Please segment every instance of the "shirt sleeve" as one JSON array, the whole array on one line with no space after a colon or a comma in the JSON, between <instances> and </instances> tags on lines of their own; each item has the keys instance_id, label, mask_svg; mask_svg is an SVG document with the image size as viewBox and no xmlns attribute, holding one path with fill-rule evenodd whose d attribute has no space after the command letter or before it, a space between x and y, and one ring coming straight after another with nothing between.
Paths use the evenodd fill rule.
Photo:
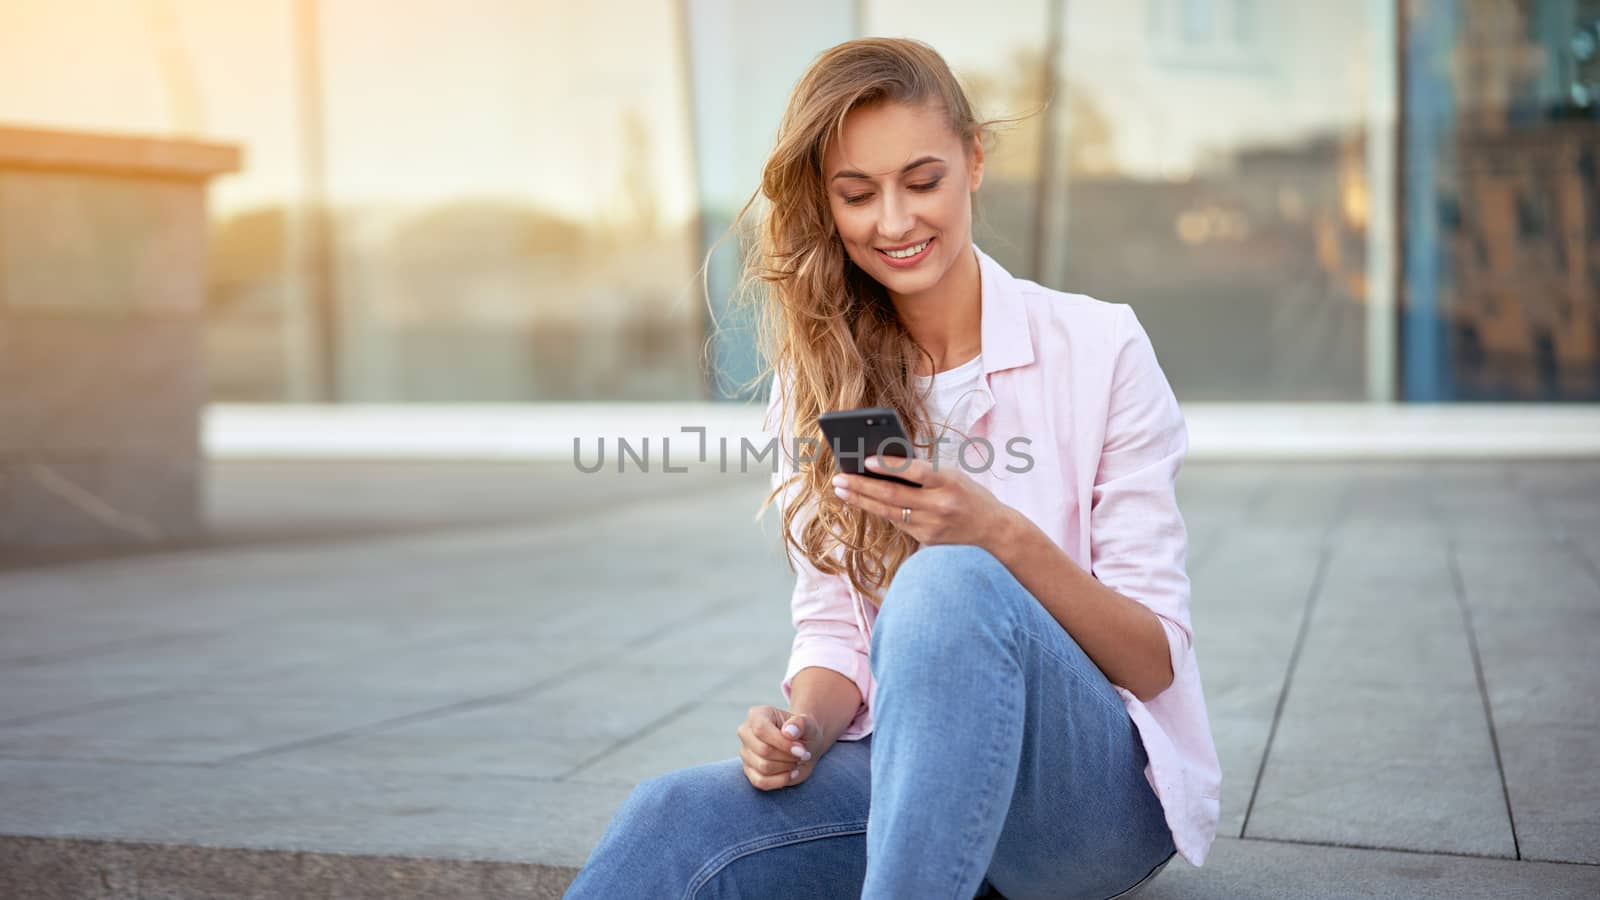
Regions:
<instances>
[{"instance_id":1,"label":"shirt sleeve","mask_svg":"<svg viewBox=\"0 0 1600 900\"><path fill-rule=\"evenodd\" d=\"M1106 432L1092 494L1091 531L1091 570L1101 583L1151 609L1159 618L1167 636L1174 679L1181 673L1191 651L1190 584L1186 571L1187 530L1176 500L1176 481L1189 445L1183 416L1146 333L1131 307L1121 304Z\"/></svg>"},{"instance_id":2,"label":"shirt sleeve","mask_svg":"<svg viewBox=\"0 0 1600 900\"><path fill-rule=\"evenodd\" d=\"M860 739L870 732L867 704L871 689L868 643L857 624L854 601L848 580L844 574L823 574L807 558L786 546L786 552L798 575L791 598L791 617L795 630L790 656L780 687L786 703L791 702L793 677L805 667L818 666L835 671L852 680L861 692L862 704L847 730L839 736L840 740ZM796 450L782 412L779 381L775 376L767 411L767 434L778 437L777 470L770 480L775 489L797 470ZM782 492L774 502L780 515L800 492L798 483ZM814 499L796 515L792 532L798 540L803 526L815 509ZM798 452L807 454L804 443Z\"/></svg>"}]
</instances>

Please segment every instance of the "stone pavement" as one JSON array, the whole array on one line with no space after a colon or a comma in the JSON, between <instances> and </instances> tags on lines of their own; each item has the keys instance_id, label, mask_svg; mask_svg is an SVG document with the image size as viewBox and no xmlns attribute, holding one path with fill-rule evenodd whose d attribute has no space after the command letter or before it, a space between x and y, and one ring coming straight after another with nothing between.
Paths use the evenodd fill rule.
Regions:
<instances>
[{"instance_id":1,"label":"stone pavement","mask_svg":"<svg viewBox=\"0 0 1600 900\"><path fill-rule=\"evenodd\" d=\"M736 755L735 729L750 703L776 702L791 632L786 601L793 580L777 550L775 516L754 523L764 475L580 475L566 465L228 465L215 466L208 494L217 534L204 544L136 556L11 560L0 576L0 897L558 897L633 784L671 769ZM1196 642L1224 775L1220 839L1201 870L1177 860L1143 893L1148 897L1600 897L1600 664L1600 462L1530 464L1190 464L1179 485L1190 532Z\"/></svg>"}]
</instances>

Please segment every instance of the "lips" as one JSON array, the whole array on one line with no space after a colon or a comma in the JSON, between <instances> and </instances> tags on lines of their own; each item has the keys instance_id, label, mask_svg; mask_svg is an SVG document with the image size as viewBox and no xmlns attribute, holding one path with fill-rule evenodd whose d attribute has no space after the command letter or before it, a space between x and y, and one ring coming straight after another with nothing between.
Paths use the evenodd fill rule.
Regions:
<instances>
[{"instance_id":1,"label":"lips","mask_svg":"<svg viewBox=\"0 0 1600 900\"><path fill-rule=\"evenodd\" d=\"M875 248L887 252L897 252L909 249L933 239L931 238L910 242L902 245L890 247L883 247Z\"/></svg>"},{"instance_id":2,"label":"lips","mask_svg":"<svg viewBox=\"0 0 1600 900\"><path fill-rule=\"evenodd\" d=\"M913 243L897 249L903 249L921 246L921 250L912 256L900 258L892 256L883 248L875 248L884 264L892 268L908 268L916 265L928 257L931 251L932 244L936 241L936 237L930 237L919 243Z\"/></svg>"}]
</instances>

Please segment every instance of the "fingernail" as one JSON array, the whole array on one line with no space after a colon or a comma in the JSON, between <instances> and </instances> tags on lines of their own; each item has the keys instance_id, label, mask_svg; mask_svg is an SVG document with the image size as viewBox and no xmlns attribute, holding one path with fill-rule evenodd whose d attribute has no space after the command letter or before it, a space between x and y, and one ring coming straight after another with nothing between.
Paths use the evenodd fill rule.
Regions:
<instances>
[{"instance_id":1,"label":"fingernail","mask_svg":"<svg viewBox=\"0 0 1600 900\"><path fill-rule=\"evenodd\" d=\"M803 760L808 760L810 757L810 752L800 745L794 745L790 747L792 755Z\"/></svg>"},{"instance_id":2,"label":"fingernail","mask_svg":"<svg viewBox=\"0 0 1600 900\"><path fill-rule=\"evenodd\" d=\"M800 773L798 769L796 769L791 771L790 776L790 780L794 780L798 778Z\"/></svg>"},{"instance_id":3,"label":"fingernail","mask_svg":"<svg viewBox=\"0 0 1600 900\"><path fill-rule=\"evenodd\" d=\"M876 455L865 459L865 465L870 468L878 468L881 464L879 459Z\"/></svg>"},{"instance_id":4,"label":"fingernail","mask_svg":"<svg viewBox=\"0 0 1600 900\"><path fill-rule=\"evenodd\" d=\"M832 480L832 484L836 487L843 488L848 486L848 479L843 475L837 475Z\"/></svg>"},{"instance_id":5,"label":"fingernail","mask_svg":"<svg viewBox=\"0 0 1600 900\"><path fill-rule=\"evenodd\" d=\"M786 735L795 738L799 737L800 732L797 726L793 724L790 724L785 726L783 730Z\"/></svg>"}]
</instances>

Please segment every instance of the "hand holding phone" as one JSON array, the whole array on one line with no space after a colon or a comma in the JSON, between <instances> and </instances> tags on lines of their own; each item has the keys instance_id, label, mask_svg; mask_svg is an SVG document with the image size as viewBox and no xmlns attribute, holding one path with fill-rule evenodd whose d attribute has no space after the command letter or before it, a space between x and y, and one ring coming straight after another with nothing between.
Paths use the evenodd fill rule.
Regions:
<instances>
[{"instance_id":1,"label":"hand holding phone","mask_svg":"<svg viewBox=\"0 0 1600 900\"><path fill-rule=\"evenodd\" d=\"M872 455L907 458L911 456L911 441L896 410L891 407L873 407L860 409L825 412L818 416L819 426L826 437L840 471L881 479L920 488L921 484L887 473L870 471L864 467L865 459Z\"/></svg>"}]
</instances>

